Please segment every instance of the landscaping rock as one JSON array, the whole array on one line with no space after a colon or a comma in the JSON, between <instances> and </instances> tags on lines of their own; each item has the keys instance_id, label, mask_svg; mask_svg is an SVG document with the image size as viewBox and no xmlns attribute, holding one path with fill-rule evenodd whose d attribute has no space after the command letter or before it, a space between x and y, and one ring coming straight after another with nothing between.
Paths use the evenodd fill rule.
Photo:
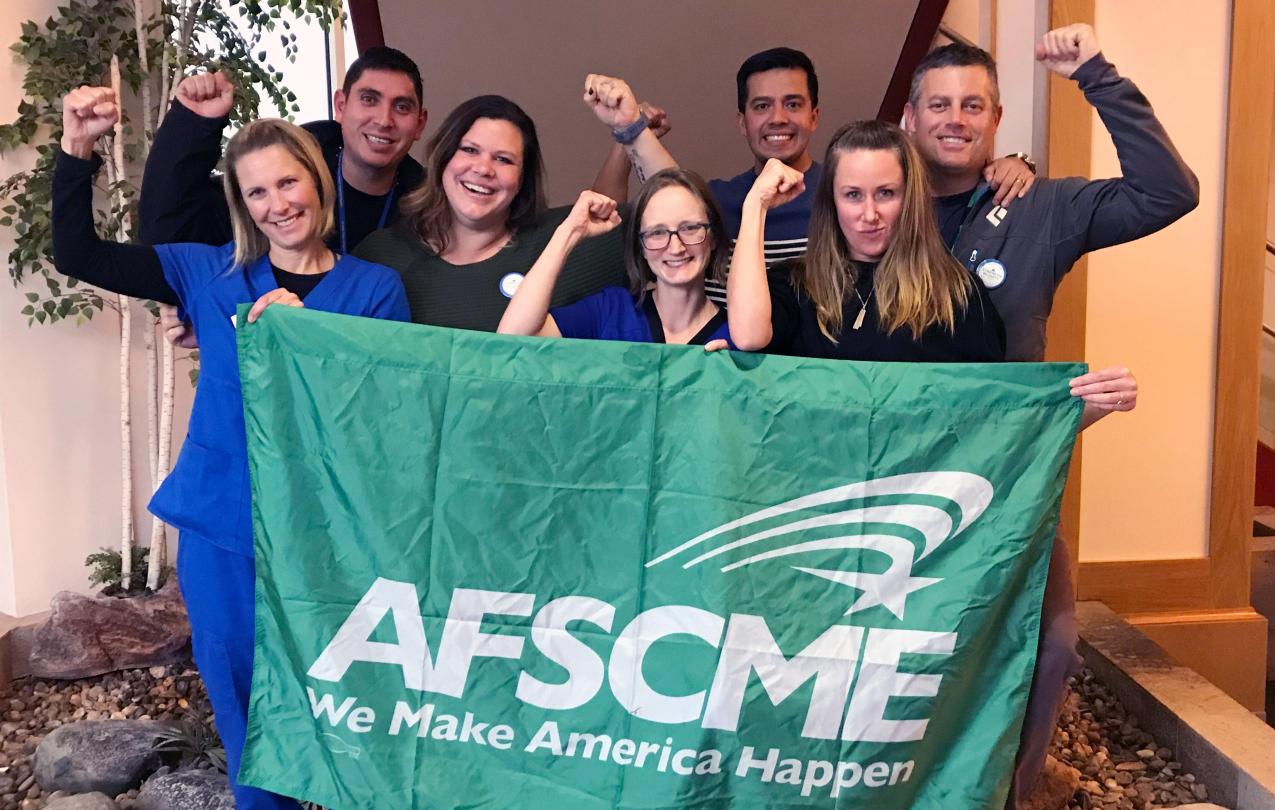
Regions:
<instances>
[{"instance_id":1,"label":"landscaping rock","mask_svg":"<svg viewBox=\"0 0 1275 810\"><path fill-rule=\"evenodd\" d=\"M187 769L152 778L144 784L138 796L136 806L137 810L234 810L235 806L227 777L218 771Z\"/></svg>"},{"instance_id":2,"label":"landscaping rock","mask_svg":"<svg viewBox=\"0 0 1275 810\"><path fill-rule=\"evenodd\" d=\"M1080 787L1065 806L1071 810L1150 810L1154 808L1192 806L1207 799L1207 790L1173 758L1173 752L1157 743L1124 708L1109 689L1095 678L1091 671L1085 670L1074 681L1064 704L1050 753L1060 761L1077 769L1081 775Z\"/></svg>"},{"instance_id":3,"label":"landscaping rock","mask_svg":"<svg viewBox=\"0 0 1275 810\"><path fill-rule=\"evenodd\" d=\"M1044 768L1034 788L1024 803L1024 810L1062 810L1066 808L1073 795L1080 786L1080 772L1074 768L1062 763L1052 756L1047 756Z\"/></svg>"},{"instance_id":4,"label":"landscaping rock","mask_svg":"<svg viewBox=\"0 0 1275 810\"><path fill-rule=\"evenodd\" d=\"M111 798L100 792L93 792L66 796L53 799L45 805L45 810L117 810L117 805Z\"/></svg>"},{"instance_id":5,"label":"landscaping rock","mask_svg":"<svg viewBox=\"0 0 1275 810\"><path fill-rule=\"evenodd\" d=\"M125 598L93 597L62 591L53 597L50 618L32 634L29 670L35 677L65 679L88 677L116 670L172 664L185 656L190 637L189 621L174 577L154 595Z\"/></svg>"},{"instance_id":6,"label":"landscaping rock","mask_svg":"<svg viewBox=\"0 0 1275 810\"><path fill-rule=\"evenodd\" d=\"M100 792L112 797L135 787L161 764L160 757L153 749L159 724L151 721L105 720L78 722L56 728L41 741L35 751L33 773L43 791L59 790L75 793Z\"/></svg>"}]
</instances>

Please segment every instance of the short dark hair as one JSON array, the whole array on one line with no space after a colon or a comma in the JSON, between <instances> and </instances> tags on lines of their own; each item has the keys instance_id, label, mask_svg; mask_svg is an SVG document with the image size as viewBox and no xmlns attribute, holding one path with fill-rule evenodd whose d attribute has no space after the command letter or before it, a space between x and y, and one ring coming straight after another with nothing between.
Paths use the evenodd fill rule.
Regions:
<instances>
[{"instance_id":1,"label":"short dark hair","mask_svg":"<svg viewBox=\"0 0 1275 810\"><path fill-rule=\"evenodd\" d=\"M366 70L379 70L406 74L412 81L418 103L423 105L423 84L420 71L416 63L402 51L386 46L373 46L362 53L349 67L346 73L342 88L342 93L348 96L353 86Z\"/></svg>"},{"instance_id":2,"label":"short dark hair","mask_svg":"<svg viewBox=\"0 0 1275 810\"><path fill-rule=\"evenodd\" d=\"M927 72L934 69L952 67L984 67L991 81L993 106L999 106L999 87L996 61L988 52L976 46L959 43L952 43L930 51L921 61L913 74L909 94L909 103L915 106L919 102L920 88L923 76Z\"/></svg>"},{"instance_id":3,"label":"short dark hair","mask_svg":"<svg viewBox=\"0 0 1275 810\"><path fill-rule=\"evenodd\" d=\"M799 69L806 73L808 90L812 108L818 108L818 79L812 62L806 54L798 50L786 47L778 47L759 52L746 59L740 67L736 76L738 109L740 113L744 112L748 96L748 80L753 74L779 69Z\"/></svg>"}]
</instances>

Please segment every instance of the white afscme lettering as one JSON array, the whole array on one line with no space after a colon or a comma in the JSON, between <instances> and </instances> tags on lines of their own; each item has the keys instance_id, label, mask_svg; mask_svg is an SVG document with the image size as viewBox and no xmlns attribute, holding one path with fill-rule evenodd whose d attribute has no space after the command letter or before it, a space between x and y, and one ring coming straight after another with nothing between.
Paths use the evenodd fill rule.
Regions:
<instances>
[{"instance_id":1,"label":"white afscme lettering","mask_svg":"<svg viewBox=\"0 0 1275 810\"><path fill-rule=\"evenodd\" d=\"M643 660L649 648L664 637L676 635L693 635L716 647L720 639L725 622L722 618L705 610L684 606L666 606L648 610L638 615L616 639L609 664L609 676L612 690L618 702L635 717L665 723L683 723L699 719L706 692L700 691L690 695L675 697L661 694L650 687L642 673Z\"/></svg>"},{"instance_id":2,"label":"white afscme lettering","mask_svg":"<svg viewBox=\"0 0 1275 810\"><path fill-rule=\"evenodd\" d=\"M415 585L383 578L377 579L352 611L335 636L307 672L311 678L335 682L341 680L351 664L357 661L397 665L401 668L406 688L458 697L463 693L472 659L477 656L518 659L521 655L523 639L517 636L482 633L480 627L486 614L528 616L534 605L535 595L458 588L453 591L451 604L439 644L437 664L431 661ZM392 613L397 639L394 643L370 641L370 637L387 613Z\"/></svg>"},{"instance_id":3,"label":"white afscme lettering","mask_svg":"<svg viewBox=\"0 0 1275 810\"><path fill-rule=\"evenodd\" d=\"M934 697L938 692L942 676L899 671L901 655L949 655L955 650L956 633L832 625L790 658L779 648L763 617L736 613L725 619L701 608L682 605L659 606L638 614L616 634L608 662L566 628L569 623L583 621L609 634L615 618L615 606L590 597L570 596L549 601L531 620L530 636L537 651L567 672L566 681L550 684L522 671L514 694L521 702L547 709L572 709L591 701L607 681L616 700L633 715L652 722L678 724L700 720L703 728L737 730L749 682L755 674L772 704L789 700L809 679L815 679L801 734L806 738L894 742L921 740L928 726L928 718L885 719L892 697ZM481 629L486 616L530 616L536 595L455 588L435 659L431 657L414 585L378 577L307 672L314 680L339 681L355 661L398 666L406 688L458 697L465 691L470 667L476 657L522 659L525 638L516 631L485 633ZM643 663L650 649L674 636L692 637L677 643L722 647L709 688L685 695L669 695L656 691L643 676ZM869 766L861 772L828 764L827 782L820 767L802 769L802 785L811 789L851 779L868 784L885 776ZM311 710L334 725L353 710L353 698L338 706L329 694L318 700L311 691ZM391 722L392 734L404 727L429 727L429 713L399 704ZM369 640L387 613L392 613L398 640L392 643ZM556 730L534 739L528 750L541 747L562 751ZM487 726L468 719L459 732L481 742ZM622 747L621 759L645 759L653 753ZM599 746L602 742L582 736L569 745ZM778 781L789 781L786 767L780 763ZM857 662L860 674L850 687Z\"/></svg>"},{"instance_id":4,"label":"white afscme lettering","mask_svg":"<svg viewBox=\"0 0 1275 810\"><path fill-rule=\"evenodd\" d=\"M397 665L401 668L405 684L409 688L424 692L433 674L430 652L426 643L416 587L410 583L378 578L353 609L334 637L307 673L311 678L335 682L342 679L351 663L359 661ZM392 612L397 638L397 643L372 642L369 638L388 612Z\"/></svg>"},{"instance_id":5,"label":"white afscme lettering","mask_svg":"<svg viewBox=\"0 0 1275 810\"><path fill-rule=\"evenodd\" d=\"M816 680L802 735L807 738L836 739L840 729L842 712L849 694L856 660L864 632L863 628L840 625L833 625L791 659L786 658L776 643L764 619L758 616L735 614L732 618L704 713L703 727L736 731L750 674L756 672L767 695L776 705L786 699L812 676Z\"/></svg>"},{"instance_id":6,"label":"white afscme lettering","mask_svg":"<svg viewBox=\"0 0 1275 810\"><path fill-rule=\"evenodd\" d=\"M615 609L612 605L590 597L568 596L549 601L535 616L530 636L533 643L544 656L568 671L571 677L561 684L548 684L523 671L520 675L515 696L522 702L543 708L563 710L576 708L587 702L601 688L605 675L605 666L600 656L565 629L567 623L573 621L589 622L607 633L611 630Z\"/></svg>"},{"instance_id":7,"label":"white afscme lettering","mask_svg":"<svg viewBox=\"0 0 1275 810\"><path fill-rule=\"evenodd\" d=\"M847 715L842 739L881 742L921 741L928 725L929 719L885 720L886 703L893 696L916 697L931 697L937 695L942 676L898 672L899 656L904 653L938 655L950 655L955 649L956 634L909 630L894 630L884 634L874 629L869 635L861 671Z\"/></svg>"},{"instance_id":8,"label":"white afscme lettering","mask_svg":"<svg viewBox=\"0 0 1275 810\"><path fill-rule=\"evenodd\" d=\"M534 606L535 594L529 594L467 589L454 589L448 616L440 641L438 658L435 668L435 682L428 691L459 697L464 691L471 662L477 656L517 659L521 656L524 640L521 636L483 633L480 629L486 615L529 616Z\"/></svg>"}]
</instances>

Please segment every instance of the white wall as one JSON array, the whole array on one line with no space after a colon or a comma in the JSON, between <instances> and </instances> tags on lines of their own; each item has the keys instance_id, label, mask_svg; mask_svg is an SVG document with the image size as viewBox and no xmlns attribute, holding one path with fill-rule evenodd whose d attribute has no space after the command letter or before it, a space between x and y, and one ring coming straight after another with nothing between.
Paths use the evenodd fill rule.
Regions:
<instances>
[{"instance_id":1,"label":"white wall","mask_svg":"<svg viewBox=\"0 0 1275 810\"><path fill-rule=\"evenodd\" d=\"M950 0L942 18L943 24L981 47L987 48L994 43L990 43L992 31L992 0Z\"/></svg>"},{"instance_id":2,"label":"white wall","mask_svg":"<svg viewBox=\"0 0 1275 810\"><path fill-rule=\"evenodd\" d=\"M61 589L88 590L84 557L101 546L116 547L120 533L120 491L118 421L118 321L105 312L78 329L71 323L29 327L21 314L26 289L15 289L6 278L0 279L0 444L0 612L20 616L46 610L51 593ZM21 21L44 20L55 11L56 0L6 0L0 7L0 99L0 115L9 120L19 101L24 67L15 63L7 46L18 39ZM178 404L173 448L179 447L189 407L190 391L183 368L177 374ZM145 431L143 426L134 431L135 481L147 488ZM25 151L0 157L0 177L32 165L32 153ZM150 536L144 508L148 493L137 492L133 509L141 538ZM140 384L134 390L134 425L144 426ZM9 229L0 229L0 255L6 256L14 244ZM142 364L144 358L137 352L134 363ZM140 347L140 331L133 340Z\"/></svg>"},{"instance_id":3,"label":"white wall","mask_svg":"<svg viewBox=\"0 0 1275 810\"><path fill-rule=\"evenodd\" d=\"M1096 29L1107 56L1145 92L1186 161L1201 180L1200 208L1166 230L1149 238L1093 254L1089 262L1086 360L1094 367L1126 364L1138 375L1140 394L1137 411L1110 418L1085 435L1080 536L1082 561L1102 561L1198 557L1206 554L1211 462L1231 4L1227 1L1202 4L1188 0L1097 0ZM1120 174L1114 150L1099 120L1094 115L1092 173L1095 178Z\"/></svg>"},{"instance_id":4,"label":"white wall","mask_svg":"<svg viewBox=\"0 0 1275 810\"><path fill-rule=\"evenodd\" d=\"M298 112L285 114L271 105L263 106L260 112L262 116L290 117L300 123L328 118L329 100L326 81L321 80L327 68L323 44L326 35L316 21L308 25L297 22L292 23L292 31L297 37L299 50L295 62L289 63L283 54L283 47L278 37L269 36L261 43L269 61L285 75L285 83L297 96ZM344 34L345 62L346 68L358 55L351 24L347 15ZM334 47L332 51L333 87L339 90L343 76L337 63L337 53ZM219 0L224 9L230 9L230 0Z\"/></svg>"},{"instance_id":5,"label":"white wall","mask_svg":"<svg viewBox=\"0 0 1275 810\"><path fill-rule=\"evenodd\" d=\"M1039 167L1047 166L1048 131L1047 127L1048 91L1047 73L1035 63L1034 52L1035 44L1049 28L1049 0L1016 0L996 3L997 19L995 30L996 42L992 50L997 60L999 85L1004 114L996 136L995 155L1003 155L1021 151L1030 154Z\"/></svg>"},{"instance_id":6,"label":"white wall","mask_svg":"<svg viewBox=\"0 0 1275 810\"><path fill-rule=\"evenodd\" d=\"M50 595L61 589L88 591L84 557L103 546L117 547L120 535L118 319L105 312L81 328L69 323L28 327L20 313L27 289L41 291L39 286L17 289L0 277L0 463L0 612L19 616L47 610ZM297 64L286 64L277 38L269 37L264 45L299 97L299 122L327 117L327 84L312 78L324 74L321 28L296 26L302 48ZM55 10L58 0L5 0L0 5L0 120L9 120L20 100L24 66L15 63L7 46L18 38L23 20L45 21ZM134 515L137 536L144 545L150 534L150 518L144 509L150 493L145 427L144 378L140 309L135 306L133 407ZM188 363L177 366L173 445L174 460L184 434L193 392L188 382ZM33 152L24 151L0 157L0 178L33 165ZM14 244L9 229L0 229L0 255L6 256ZM357 56L352 31L346 29L346 64ZM175 533L170 529L170 549L175 549Z\"/></svg>"}]
</instances>

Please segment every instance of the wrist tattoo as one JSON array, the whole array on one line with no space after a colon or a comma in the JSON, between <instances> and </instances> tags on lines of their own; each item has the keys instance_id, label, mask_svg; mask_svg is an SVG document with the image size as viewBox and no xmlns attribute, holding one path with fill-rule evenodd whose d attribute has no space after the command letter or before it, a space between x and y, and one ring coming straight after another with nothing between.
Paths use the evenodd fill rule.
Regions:
<instances>
[{"instance_id":1,"label":"wrist tattoo","mask_svg":"<svg viewBox=\"0 0 1275 810\"><path fill-rule=\"evenodd\" d=\"M647 179L647 175L638 156L637 149L631 145L626 145L624 148L625 153L629 159L634 169L636 175L640 183L644 183Z\"/></svg>"}]
</instances>

